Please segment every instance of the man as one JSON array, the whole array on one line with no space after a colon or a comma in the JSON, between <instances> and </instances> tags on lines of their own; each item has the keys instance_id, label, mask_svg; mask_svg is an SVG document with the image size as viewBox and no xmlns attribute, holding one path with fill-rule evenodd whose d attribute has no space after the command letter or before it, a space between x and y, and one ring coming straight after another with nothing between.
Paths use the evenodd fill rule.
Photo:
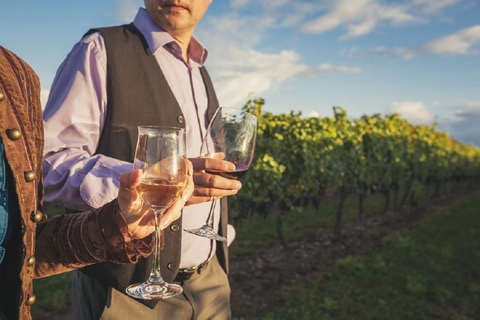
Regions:
<instances>
[{"instance_id":1,"label":"man","mask_svg":"<svg viewBox=\"0 0 480 320\"><path fill-rule=\"evenodd\" d=\"M166 281L181 283L184 294L166 300L156 301L137 301L125 295L125 288L129 283L142 281L147 277L151 263L149 259L141 259L137 265L118 266L110 264L101 264L75 273L73 279L73 314L78 319L180 319L230 319L230 290L226 273L228 264L227 245L186 233L182 229L197 228L205 223L212 200L235 194L241 187L240 182L205 173L205 170L234 171L234 164L218 159L198 159L202 139L208 123L218 106L212 83L204 67L208 52L192 35L196 25L206 12L211 0L145 0L145 8L139 10L132 24L116 27L91 30L72 50L58 70L44 114L46 134L46 144L44 158L46 201L55 201L74 209L98 207L113 197L118 187L118 177L132 164L137 125L163 125L184 127L187 131L187 152L194 167L195 191L183 211L183 216L165 230L165 247L161 255L161 273ZM225 197L215 213L215 229L232 241L232 236L227 235L227 208Z\"/></svg>"},{"instance_id":2,"label":"man","mask_svg":"<svg viewBox=\"0 0 480 320\"><path fill-rule=\"evenodd\" d=\"M135 188L142 181L138 171L125 172L121 177L118 197L101 208L75 215L58 216L47 220L43 207L43 192L41 166L43 147L43 126L38 77L26 63L10 51L0 46L0 319L31 319L30 308L36 299L32 289L32 279L69 271L95 263L106 261L121 263L132 263L150 254L152 249L153 216L148 207L143 206ZM165 215L163 225L180 216L180 210L193 190L193 180L190 178L182 199L178 200Z\"/></svg>"}]
</instances>

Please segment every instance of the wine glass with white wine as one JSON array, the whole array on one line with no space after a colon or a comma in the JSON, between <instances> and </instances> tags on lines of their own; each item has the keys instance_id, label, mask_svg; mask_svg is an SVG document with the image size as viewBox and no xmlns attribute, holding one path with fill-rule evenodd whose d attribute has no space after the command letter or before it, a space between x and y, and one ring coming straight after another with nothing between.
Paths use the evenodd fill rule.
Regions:
<instances>
[{"instance_id":1,"label":"wine glass with white wine","mask_svg":"<svg viewBox=\"0 0 480 320\"><path fill-rule=\"evenodd\" d=\"M164 281L160 272L160 232L159 227L162 213L180 197L187 183L187 167L185 137L185 130L180 128L166 127L142 126L138 128L138 138L134 163L134 169L141 170L142 182L137 188L139 195L155 214L155 243L153 265L150 275L146 282L129 286L126 290L128 295L138 299L165 299L179 294L183 291L182 287L176 284L170 284Z\"/></svg>"}]
</instances>

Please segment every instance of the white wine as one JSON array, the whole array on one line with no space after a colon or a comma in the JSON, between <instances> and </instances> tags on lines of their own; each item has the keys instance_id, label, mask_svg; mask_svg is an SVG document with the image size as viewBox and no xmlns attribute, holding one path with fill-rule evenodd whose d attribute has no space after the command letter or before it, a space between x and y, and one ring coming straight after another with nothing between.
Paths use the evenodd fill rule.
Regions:
<instances>
[{"instance_id":1,"label":"white wine","mask_svg":"<svg viewBox=\"0 0 480 320\"><path fill-rule=\"evenodd\" d=\"M152 178L154 179L147 179L143 180L141 184L137 188L138 191L143 200L154 210L165 210L178 198L185 187L185 181L168 181Z\"/></svg>"}]
</instances>

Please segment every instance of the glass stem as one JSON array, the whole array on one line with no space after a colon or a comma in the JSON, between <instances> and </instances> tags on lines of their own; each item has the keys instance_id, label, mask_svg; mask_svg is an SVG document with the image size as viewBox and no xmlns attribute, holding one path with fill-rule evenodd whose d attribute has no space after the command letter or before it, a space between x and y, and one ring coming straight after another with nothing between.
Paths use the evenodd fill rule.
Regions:
<instances>
[{"instance_id":1,"label":"glass stem","mask_svg":"<svg viewBox=\"0 0 480 320\"><path fill-rule=\"evenodd\" d=\"M159 227L161 218L165 210L155 210L155 239L154 256L152 268L149 278L147 282L154 284L160 284L164 282L160 272L160 258L161 232Z\"/></svg>"},{"instance_id":2,"label":"glass stem","mask_svg":"<svg viewBox=\"0 0 480 320\"><path fill-rule=\"evenodd\" d=\"M214 212L217 200L213 200L212 203L209 214L207 220L206 226L211 228L212 230L213 228Z\"/></svg>"}]
</instances>

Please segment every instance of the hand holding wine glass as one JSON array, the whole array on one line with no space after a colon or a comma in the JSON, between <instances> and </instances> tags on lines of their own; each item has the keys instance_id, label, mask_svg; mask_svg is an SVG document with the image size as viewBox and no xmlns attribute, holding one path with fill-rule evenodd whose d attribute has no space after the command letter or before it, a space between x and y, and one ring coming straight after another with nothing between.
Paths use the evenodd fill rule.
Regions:
<instances>
[{"instance_id":1,"label":"hand holding wine glass","mask_svg":"<svg viewBox=\"0 0 480 320\"><path fill-rule=\"evenodd\" d=\"M250 166L253 159L255 145L257 126L257 120L255 116L251 114L235 108L219 108L215 114L208 128L202 144L200 153L204 160L213 159L218 159L230 162L230 170L205 170L207 173L217 175L233 180L238 180L246 173ZM202 227L194 229L183 229L187 232L219 241L226 241L226 238L219 235L214 231L213 225L214 213L216 202L213 198L213 202L206 223Z\"/></svg>"},{"instance_id":2,"label":"hand holding wine glass","mask_svg":"<svg viewBox=\"0 0 480 320\"><path fill-rule=\"evenodd\" d=\"M226 178L224 178L217 174L212 174L207 172L231 172L235 171L235 165L229 161L223 160L223 155L221 159L215 158L196 157L198 158L189 158L193 165L194 170L193 177L195 188L194 192L188 201L186 205L190 205L212 201L213 198L219 199L237 194L243 184L238 180L233 180Z\"/></svg>"},{"instance_id":3,"label":"hand holding wine glass","mask_svg":"<svg viewBox=\"0 0 480 320\"><path fill-rule=\"evenodd\" d=\"M141 171L141 182L136 188L141 198L155 214L155 240L154 259L151 273L146 282L129 286L126 290L127 294L137 299L162 299L171 297L181 293L182 289L180 285L166 283L160 275L160 222L162 215L177 199L182 193L187 183L188 160L186 159L185 130L180 128L158 127L138 127L139 132L134 163L134 168Z\"/></svg>"},{"instance_id":4,"label":"hand holding wine glass","mask_svg":"<svg viewBox=\"0 0 480 320\"><path fill-rule=\"evenodd\" d=\"M154 213L147 204L143 201L138 192L137 187L142 183L142 174L141 170L135 170L124 173L120 178L120 186L117 200L120 211L127 225L129 235L131 239L142 239L151 234L155 231L155 217ZM187 184L180 198L175 201L163 214L160 223L160 229L164 229L173 221L177 219L181 216L181 210L193 192L194 188L193 177L192 179L193 169L191 163L187 159Z\"/></svg>"}]
</instances>

